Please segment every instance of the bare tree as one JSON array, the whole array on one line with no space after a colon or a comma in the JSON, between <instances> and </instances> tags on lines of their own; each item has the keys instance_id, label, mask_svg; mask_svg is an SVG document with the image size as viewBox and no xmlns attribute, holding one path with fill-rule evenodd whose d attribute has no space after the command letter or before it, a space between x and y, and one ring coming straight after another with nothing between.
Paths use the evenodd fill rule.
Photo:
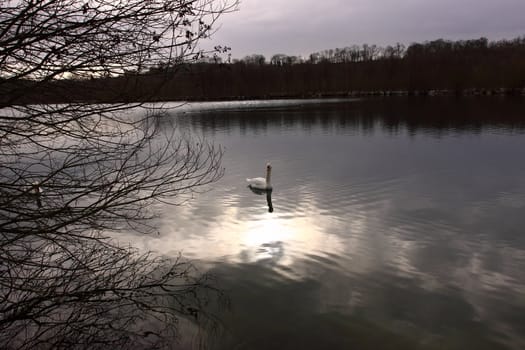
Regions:
<instances>
[{"instance_id":1,"label":"bare tree","mask_svg":"<svg viewBox=\"0 0 525 350\"><path fill-rule=\"evenodd\" d=\"M129 348L133 345L156 349L171 346L181 320L209 320L205 305L210 297L219 295L205 276L192 273L192 265L182 259L162 258L121 245L109 238L109 233L124 231L152 232L160 203L181 204L202 187L217 180L222 174L220 148L177 131L166 133L162 125L170 120L159 110L146 110L143 105L179 66L203 56L197 45L199 40L208 37L218 16L234 9L237 3L224 0L86 0L0 0L0 180L0 347L25 349L56 348ZM159 77L144 89L142 72L163 65L166 75Z\"/></svg>"}]
</instances>

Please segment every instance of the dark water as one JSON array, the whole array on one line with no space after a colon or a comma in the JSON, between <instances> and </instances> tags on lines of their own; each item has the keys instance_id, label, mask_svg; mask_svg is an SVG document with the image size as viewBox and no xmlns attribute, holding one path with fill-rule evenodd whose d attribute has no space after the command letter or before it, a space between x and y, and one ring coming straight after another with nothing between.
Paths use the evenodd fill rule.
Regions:
<instances>
[{"instance_id":1,"label":"dark water","mask_svg":"<svg viewBox=\"0 0 525 350\"><path fill-rule=\"evenodd\" d=\"M185 256L206 263L230 297L232 308L220 315L226 329L212 342L215 349L525 349L525 101L520 99L479 98L465 99L444 98L369 100L211 111L174 116L181 127L190 129L225 147L224 161L226 175L208 192L198 196L186 206L167 209L159 238L145 238L146 247L173 255L181 251ZM246 186L245 178L265 175L265 162L272 162L272 214L268 211L267 196L252 193Z\"/></svg>"}]
</instances>

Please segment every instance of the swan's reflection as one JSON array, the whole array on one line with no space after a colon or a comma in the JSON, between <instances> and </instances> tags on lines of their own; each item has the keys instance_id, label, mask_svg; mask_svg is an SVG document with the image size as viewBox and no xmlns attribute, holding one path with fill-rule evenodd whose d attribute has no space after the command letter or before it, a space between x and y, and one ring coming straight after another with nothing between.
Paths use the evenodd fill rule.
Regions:
<instances>
[{"instance_id":1,"label":"swan's reflection","mask_svg":"<svg viewBox=\"0 0 525 350\"><path fill-rule=\"evenodd\" d=\"M271 214L273 212L272 197L272 189L260 189L250 186L247 187L255 194L260 195L266 194L266 198L268 206L268 210Z\"/></svg>"}]
</instances>

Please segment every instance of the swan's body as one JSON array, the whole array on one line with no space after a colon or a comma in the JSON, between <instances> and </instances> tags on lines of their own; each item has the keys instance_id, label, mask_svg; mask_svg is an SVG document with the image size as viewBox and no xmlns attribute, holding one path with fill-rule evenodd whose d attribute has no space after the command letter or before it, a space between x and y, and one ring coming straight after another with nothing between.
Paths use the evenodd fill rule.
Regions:
<instances>
[{"instance_id":1,"label":"swan's body","mask_svg":"<svg viewBox=\"0 0 525 350\"><path fill-rule=\"evenodd\" d=\"M246 179L250 187L260 190L267 189L267 183L266 179L261 177L256 177L258 178L250 178Z\"/></svg>"},{"instance_id":2,"label":"swan's body","mask_svg":"<svg viewBox=\"0 0 525 350\"><path fill-rule=\"evenodd\" d=\"M267 169L266 178L259 177L255 178L251 178L245 179L248 183L250 188L260 190L271 190L272 188L270 180L271 176L271 165L267 163Z\"/></svg>"}]
</instances>

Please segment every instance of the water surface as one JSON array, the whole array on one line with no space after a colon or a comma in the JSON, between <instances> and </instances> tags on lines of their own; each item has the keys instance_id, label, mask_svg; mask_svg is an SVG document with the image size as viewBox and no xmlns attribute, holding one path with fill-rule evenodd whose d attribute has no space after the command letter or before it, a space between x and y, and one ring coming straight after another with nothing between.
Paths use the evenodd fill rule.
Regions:
<instances>
[{"instance_id":1,"label":"water surface","mask_svg":"<svg viewBox=\"0 0 525 350\"><path fill-rule=\"evenodd\" d=\"M220 315L226 329L211 347L219 349L316 349L321 348L390 349L525 349L525 131L524 100L503 98L399 98L306 103L246 104L241 108L186 109L184 114L174 112L166 119L166 128L173 122L224 147L225 177L185 206L166 208L158 237L137 237L143 246L167 254L183 253L187 257L206 264L230 297L232 308ZM254 194L246 187L246 177L264 176L267 161L273 165L271 199L274 211L269 213L267 196Z\"/></svg>"}]
</instances>

